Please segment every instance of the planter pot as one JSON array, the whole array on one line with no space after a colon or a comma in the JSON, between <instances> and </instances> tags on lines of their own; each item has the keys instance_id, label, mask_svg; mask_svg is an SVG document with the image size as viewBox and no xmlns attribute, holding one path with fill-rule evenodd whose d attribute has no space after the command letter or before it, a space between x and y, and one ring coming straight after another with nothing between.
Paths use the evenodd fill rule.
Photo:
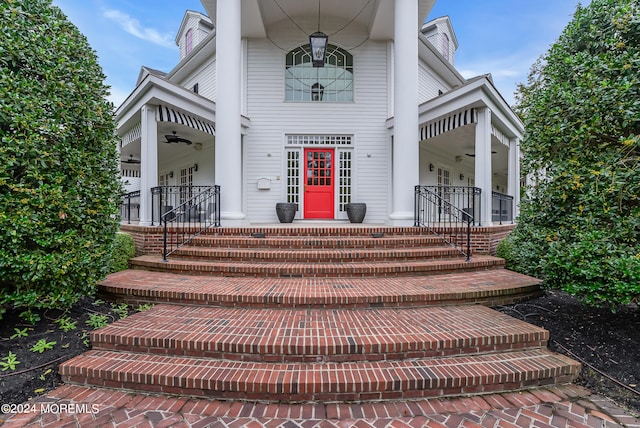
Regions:
<instances>
[{"instance_id":1,"label":"planter pot","mask_svg":"<svg viewBox=\"0 0 640 428\"><path fill-rule=\"evenodd\" d=\"M276 203L276 211L278 218L281 223L292 223L294 219L297 208L297 203Z\"/></svg>"},{"instance_id":2,"label":"planter pot","mask_svg":"<svg viewBox=\"0 0 640 428\"><path fill-rule=\"evenodd\" d=\"M362 223L365 217L366 211L366 203L350 203L345 205L345 209L348 217L351 223Z\"/></svg>"}]
</instances>

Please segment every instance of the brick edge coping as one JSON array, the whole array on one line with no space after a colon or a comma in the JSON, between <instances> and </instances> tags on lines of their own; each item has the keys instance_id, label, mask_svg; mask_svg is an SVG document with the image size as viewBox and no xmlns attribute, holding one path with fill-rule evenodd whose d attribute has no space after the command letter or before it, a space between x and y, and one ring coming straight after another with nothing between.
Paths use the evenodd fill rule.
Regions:
<instances>
[{"instance_id":1,"label":"brick edge coping","mask_svg":"<svg viewBox=\"0 0 640 428\"><path fill-rule=\"evenodd\" d=\"M159 423L186 426L218 423L250 425L255 427L281 425L289 421L311 423L316 421L316 426L342 426L346 423L361 426L396 423L400 426L462 426L504 423L531 427L534 423L561 426L613 427L640 427L640 421L612 402L580 386L569 384L505 393L442 399L427 399L411 401L391 401L360 404L348 403L265 404L139 394L103 389L64 385L29 403L32 407L58 405L98 406L98 412L61 412L53 414L29 413L11 415L3 422L6 415L0 417L0 426L7 428L31 426L53 427L69 424L73 426L95 426L103 424L120 427L131 427L144 422L152 427Z\"/></svg>"}]
</instances>

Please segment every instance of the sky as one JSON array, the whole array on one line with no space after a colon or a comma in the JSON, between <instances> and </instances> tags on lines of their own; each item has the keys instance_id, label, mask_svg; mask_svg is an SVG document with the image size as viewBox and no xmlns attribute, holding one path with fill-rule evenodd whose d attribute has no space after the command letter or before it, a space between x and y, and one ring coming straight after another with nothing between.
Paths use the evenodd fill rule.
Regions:
<instances>
[{"instance_id":1,"label":"sky","mask_svg":"<svg viewBox=\"0 0 640 428\"><path fill-rule=\"evenodd\" d=\"M575 11L579 0L438 0L427 19L432 19L446 15L450 17L459 45L455 58L455 67L467 78L488 73L492 74L495 85L509 104L513 104L517 84L526 82L530 67L557 39ZM205 12L200 0L53 0L86 37L97 54L111 92L110 100L118 107L133 89L142 65L167 72L178 63L179 54L175 38L186 9ZM581 0L582 5L587 5L591 0Z\"/></svg>"}]
</instances>

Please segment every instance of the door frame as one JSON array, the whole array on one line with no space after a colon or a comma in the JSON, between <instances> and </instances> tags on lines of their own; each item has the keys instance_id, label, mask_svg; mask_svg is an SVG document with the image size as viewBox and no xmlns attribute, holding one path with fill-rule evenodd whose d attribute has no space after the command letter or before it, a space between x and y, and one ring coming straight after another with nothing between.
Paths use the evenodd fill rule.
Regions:
<instances>
[{"instance_id":1,"label":"door frame","mask_svg":"<svg viewBox=\"0 0 640 428\"><path fill-rule=\"evenodd\" d=\"M303 174L303 189L304 201L302 209L303 217L322 220L328 220L335 219L336 211L336 167L336 151L335 147L324 147L320 146L310 147L308 146L303 148L303 160L302 164ZM318 194L319 199L323 193L327 195L323 198L328 206L326 206L327 217L311 217L309 201L307 197L308 187L316 187L322 190ZM316 158L312 156L311 162L319 162L321 166L313 166L311 170L318 168L320 174L317 176L309 176L310 167L308 165L309 160L308 155L313 153L320 153L324 154ZM308 184L309 180L318 182L318 184ZM329 171L329 176L324 173ZM324 212L320 208L318 212ZM326 156L330 154L329 160ZM327 162L331 163L327 167ZM330 184L325 184L327 180ZM325 208L324 204L321 208ZM325 162L323 166L322 162Z\"/></svg>"},{"instance_id":2,"label":"door frame","mask_svg":"<svg viewBox=\"0 0 640 428\"><path fill-rule=\"evenodd\" d=\"M298 204L298 210L294 219L304 219L304 186L306 160L304 158L305 149L332 149L334 154L334 210L333 217L327 220L347 220L347 212L339 209L346 203L343 199L344 192L348 192L351 201L357 200L356 177L357 173L356 150L354 143L355 139L355 134L317 134L283 133L284 144L282 150L282 174L281 201L294 202ZM288 175L291 171L290 162L298 159L298 165L293 177ZM342 169L349 182L348 186L342 184L340 174ZM289 183L290 177L294 182L297 177L301 182L297 188ZM340 163L343 159L346 165L343 169ZM298 153L298 156L293 156L288 153Z\"/></svg>"}]
</instances>

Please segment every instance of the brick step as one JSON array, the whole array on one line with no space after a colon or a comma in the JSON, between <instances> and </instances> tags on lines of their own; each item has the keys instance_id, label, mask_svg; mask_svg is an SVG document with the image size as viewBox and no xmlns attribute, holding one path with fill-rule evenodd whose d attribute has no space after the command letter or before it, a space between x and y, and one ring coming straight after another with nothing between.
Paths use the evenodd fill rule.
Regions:
<instances>
[{"instance_id":1,"label":"brick step","mask_svg":"<svg viewBox=\"0 0 640 428\"><path fill-rule=\"evenodd\" d=\"M253 232L257 233L264 233L264 238L255 237L251 235L237 236L214 236L207 234L196 237L189 243L190 246L203 247L230 248L240 248L261 249L265 248L278 249L342 249L365 248L387 249L408 248L422 248L443 245L443 239L434 235L392 235L384 234L380 237L373 237L371 232L368 236L282 236L274 235L270 232Z\"/></svg>"},{"instance_id":2,"label":"brick step","mask_svg":"<svg viewBox=\"0 0 640 428\"><path fill-rule=\"evenodd\" d=\"M151 309L116 322L91 334L93 349L111 350L177 356L188 356L258 362L328 362L396 360L498 352L546 347L549 332L480 305L391 309L365 309L342 311L330 309L260 309L189 307L169 305L158 305Z\"/></svg>"},{"instance_id":3,"label":"brick step","mask_svg":"<svg viewBox=\"0 0 640 428\"><path fill-rule=\"evenodd\" d=\"M191 357L177 357L95 350L89 351L60 365L59 369L63 382L156 393L235 399L269 401L358 401L436 397L513 390L536 386L571 382L577 377L581 365L566 357L541 349L496 354L396 361L327 363L274 363L229 361Z\"/></svg>"},{"instance_id":4,"label":"brick step","mask_svg":"<svg viewBox=\"0 0 640 428\"><path fill-rule=\"evenodd\" d=\"M402 261L410 261L460 258L460 252L453 248L448 246L420 248L374 249L258 249L206 248L189 245L180 248L170 256L171 260L179 259L194 260L234 262L281 263L342 263Z\"/></svg>"},{"instance_id":5,"label":"brick step","mask_svg":"<svg viewBox=\"0 0 640 428\"><path fill-rule=\"evenodd\" d=\"M535 297L541 295L540 280L503 269L499 269L441 275L374 278L268 278L199 276L128 269L108 276L99 286L100 294L105 298L134 304L147 303L166 303L214 306L309 308L406 307L478 303L488 305L508 304L529 297Z\"/></svg>"},{"instance_id":6,"label":"brick step","mask_svg":"<svg viewBox=\"0 0 640 428\"><path fill-rule=\"evenodd\" d=\"M296 278L313 277L378 277L441 274L450 272L471 271L487 269L495 269L504 267L504 259L488 256L475 256L468 263L464 258L454 259L395 262L362 262L340 263L313 263L285 262L281 263L267 262L231 262L195 261L169 258L168 262L163 262L160 256L147 255L134 258L129 261L132 268L165 272L184 273L195 275L243 276L256 277L292 277Z\"/></svg>"},{"instance_id":7,"label":"brick step","mask_svg":"<svg viewBox=\"0 0 640 428\"><path fill-rule=\"evenodd\" d=\"M415 236L434 236L432 232L423 227L393 227L380 225L350 224L347 222L339 222L334 226L307 224L307 222L297 222L293 224L240 227L231 227L211 228L204 232L204 236L229 237L234 237L243 236L250 237L254 234L264 234L265 238L282 237L295 237L328 238L349 237L372 238L374 234L386 237Z\"/></svg>"}]
</instances>

